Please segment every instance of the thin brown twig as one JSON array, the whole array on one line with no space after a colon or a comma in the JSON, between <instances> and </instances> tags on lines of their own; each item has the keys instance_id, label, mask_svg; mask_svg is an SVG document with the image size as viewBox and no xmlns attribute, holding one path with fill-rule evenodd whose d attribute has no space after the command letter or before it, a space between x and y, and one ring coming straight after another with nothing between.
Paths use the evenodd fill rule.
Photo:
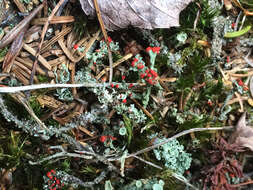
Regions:
<instances>
[{"instance_id":1,"label":"thin brown twig","mask_svg":"<svg viewBox=\"0 0 253 190\"><path fill-rule=\"evenodd\" d=\"M154 118L151 113L140 104L136 99L132 98L131 99L144 113L152 120L154 120Z\"/></svg>"},{"instance_id":2,"label":"thin brown twig","mask_svg":"<svg viewBox=\"0 0 253 190\"><path fill-rule=\"evenodd\" d=\"M101 13L99 8L97 0L93 0L97 15L101 28L102 32L106 42L108 50L109 64L110 70L109 79L109 83L113 82L112 81L113 73L113 66L112 53L110 47L110 42L108 40L108 36L105 28L104 23L102 19Z\"/></svg>"}]
</instances>

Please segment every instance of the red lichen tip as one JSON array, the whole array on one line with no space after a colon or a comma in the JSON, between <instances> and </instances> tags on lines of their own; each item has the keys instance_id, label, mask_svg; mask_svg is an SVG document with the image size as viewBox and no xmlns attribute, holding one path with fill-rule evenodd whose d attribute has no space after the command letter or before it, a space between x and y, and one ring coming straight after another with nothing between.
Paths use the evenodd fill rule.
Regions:
<instances>
[{"instance_id":1,"label":"red lichen tip","mask_svg":"<svg viewBox=\"0 0 253 190\"><path fill-rule=\"evenodd\" d=\"M124 75L122 75L122 80L125 80L126 76Z\"/></svg>"},{"instance_id":2,"label":"red lichen tip","mask_svg":"<svg viewBox=\"0 0 253 190\"><path fill-rule=\"evenodd\" d=\"M103 143L107 140L107 136L104 135L100 137L99 140L99 141Z\"/></svg>"},{"instance_id":3,"label":"red lichen tip","mask_svg":"<svg viewBox=\"0 0 253 190\"><path fill-rule=\"evenodd\" d=\"M116 84L115 87L118 88L119 88L119 84Z\"/></svg>"},{"instance_id":4,"label":"red lichen tip","mask_svg":"<svg viewBox=\"0 0 253 190\"><path fill-rule=\"evenodd\" d=\"M226 62L229 63L230 61L230 57L228 55L226 58Z\"/></svg>"},{"instance_id":5,"label":"red lichen tip","mask_svg":"<svg viewBox=\"0 0 253 190\"><path fill-rule=\"evenodd\" d=\"M131 85L130 83L128 87L130 88L134 87L133 86L132 82Z\"/></svg>"},{"instance_id":6,"label":"red lichen tip","mask_svg":"<svg viewBox=\"0 0 253 190\"><path fill-rule=\"evenodd\" d=\"M51 172L47 172L47 177L51 179L53 178L51 174Z\"/></svg>"},{"instance_id":7,"label":"red lichen tip","mask_svg":"<svg viewBox=\"0 0 253 190\"><path fill-rule=\"evenodd\" d=\"M117 138L112 136L108 136L112 141L117 140Z\"/></svg>"},{"instance_id":8,"label":"red lichen tip","mask_svg":"<svg viewBox=\"0 0 253 190\"><path fill-rule=\"evenodd\" d=\"M141 73L143 74L140 74L140 77L143 79L144 78L146 74L145 73Z\"/></svg>"},{"instance_id":9,"label":"red lichen tip","mask_svg":"<svg viewBox=\"0 0 253 190\"><path fill-rule=\"evenodd\" d=\"M213 104L211 100L208 100L207 103L210 107L214 105Z\"/></svg>"},{"instance_id":10,"label":"red lichen tip","mask_svg":"<svg viewBox=\"0 0 253 190\"><path fill-rule=\"evenodd\" d=\"M114 84L109 85L113 88L114 86Z\"/></svg>"},{"instance_id":11,"label":"red lichen tip","mask_svg":"<svg viewBox=\"0 0 253 190\"><path fill-rule=\"evenodd\" d=\"M244 86L244 82L240 79L237 79L237 82L239 86Z\"/></svg>"},{"instance_id":12,"label":"red lichen tip","mask_svg":"<svg viewBox=\"0 0 253 190\"><path fill-rule=\"evenodd\" d=\"M112 41L111 37L109 37L107 38L109 43L111 43L113 40Z\"/></svg>"},{"instance_id":13,"label":"red lichen tip","mask_svg":"<svg viewBox=\"0 0 253 190\"><path fill-rule=\"evenodd\" d=\"M153 85L153 83L152 79L148 79L147 82L151 85Z\"/></svg>"},{"instance_id":14,"label":"red lichen tip","mask_svg":"<svg viewBox=\"0 0 253 190\"><path fill-rule=\"evenodd\" d=\"M138 64L137 67L139 69L143 69L144 67L144 65L142 64Z\"/></svg>"},{"instance_id":15,"label":"red lichen tip","mask_svg":"<svg viewBox=\"0 0 253 190\"><path fill-rule=\"evenodd\" d=\"M136 58L135 57L131 64L132 67L134 67L136 62L138 62L138 59Z\"/></svg>"},{"instance_id":16,"label":"red lichen tip","mask_svg":"<svg viewBox=\"0 0 253 190\"><path fill-rule=\"evenodd\" d=\"M125 103L128 101L125 99L123 99L122 102Z\"/></svg>"},{"instance_id":17,"label":"red lichen tip","mask_svg":"<svg viewBox=\"0 0 253 190\"><path fill-rule=\"evenodd\" d=\"M151 47L147 47L146 50L146 52L148 52L152 50L152 48Z\"/></svg>"},{"instance_id":18,"label":"red lichen tip","mask_svg":"<svg viewBox=\"0 0 253 190\"><path fill-rule=\"evenodd\" d=\"M157 72L153 71L155 70L150 69L150 73L154 76L152 77L157 77L158 76Z\"/></svg>"},{"instance_id":19,"label":"red lichen tip","mask_svg":"<svg viewBox=\"0 0 253 190\"><path fill-rule=\"evenodd\" d=\"M248 86L244 86L243 89L244 91L248 91Z\"/></svg>"},{"instance_id":20,"label":"red lichen tip","mask_svg":"<svg viewBox=\"0 0 253 190\"><path fill-rule=\"evenodd\" d=\"M78 49L78 45L76 44L72 47L76 50Z\"/></svg>"},{"instance_id":21,"label":"red lichen tip","mask_svg":"<svg viewBox=\"0 0 253 190\"><path fill-rule=\"evenodd\" d=\"M160 47L153 47L152 50L153 52L158 54L160 51Z\"/></svg>"}]
</instances>

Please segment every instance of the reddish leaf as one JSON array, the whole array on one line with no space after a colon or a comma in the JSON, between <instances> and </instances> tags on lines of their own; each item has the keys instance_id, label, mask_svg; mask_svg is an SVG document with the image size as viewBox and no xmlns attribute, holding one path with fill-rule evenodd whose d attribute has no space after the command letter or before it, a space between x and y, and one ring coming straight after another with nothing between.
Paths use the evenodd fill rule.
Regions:
<instances>
[{"instance_id":1,"label":"reddish leaf","mask_svg":"<svg viewBox=\"0 0 253 190\"><path fill-rule=\"evenodd\" d=\"M246 125L246 113L244 113L239 120L236 126L236 128L234 132L231 136L229 140L230 140L230 143L234 143L239 146L244 147L246 147L253 151L253 128L249 126Z\"/></svg>"}]
</instances>

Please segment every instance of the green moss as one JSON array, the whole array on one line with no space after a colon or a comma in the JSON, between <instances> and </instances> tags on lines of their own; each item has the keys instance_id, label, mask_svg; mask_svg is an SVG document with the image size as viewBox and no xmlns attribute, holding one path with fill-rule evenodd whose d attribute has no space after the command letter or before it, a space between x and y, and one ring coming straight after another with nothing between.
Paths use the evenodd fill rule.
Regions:
<instances>
[{"instance_id":1,"label":"green moss","mask_svg":"<svg viewBox=\"0 0 253 190\"><path fill-rule=\"evenodd\" d=\"M49 82L49 78L46 76L41 75L37 75L37 77L40 83L45 83Z\"/></svg>"},{"instance_id":2,"label":"green moss","mask_svg":"<svg viewBox=\"0 0 253 190\"><path fill-rule=\"evenodd\" d=\"M8 50L8 48L6 47L2 49L0 49L0 59L1 59L7 54Z\"/></svg>"},{"instance_id":3,"label":"green moss","mask_svg":"<svg viewBox=\"0 0 253 190\"><path fill-rule=\"evenodd\" d=\"M31 96L29 100L30 105L37 117L38 115L38 117L42 116L43 112L42 108L38 101L37 100L37 96Z\"/></svg>"}]
</instances>

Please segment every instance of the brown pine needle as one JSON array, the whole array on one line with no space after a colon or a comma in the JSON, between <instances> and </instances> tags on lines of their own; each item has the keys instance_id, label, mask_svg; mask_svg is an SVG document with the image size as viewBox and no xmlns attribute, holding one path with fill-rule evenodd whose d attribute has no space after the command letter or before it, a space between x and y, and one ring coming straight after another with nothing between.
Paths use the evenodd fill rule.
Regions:
<instances>
[{"instance_id":1,"label":"brown pine needle","mask_svg":"<svg viewBox=\"0 0 253 190\"><path fill-rule=\"evenodd\" d=\"M38 58L40 54L41 49L43 44L45 35L51 20L52 20L57 11L64 2L66 0L60 0L52 11L51 15L48 18L43 28L41 36L41 40L37 51L36 54L34 64L33 62L32 73L30 79L30 84L33 84L33 78L35 74L36 70L36 67L38 62Z\"/></svg>"}]
</instances>

